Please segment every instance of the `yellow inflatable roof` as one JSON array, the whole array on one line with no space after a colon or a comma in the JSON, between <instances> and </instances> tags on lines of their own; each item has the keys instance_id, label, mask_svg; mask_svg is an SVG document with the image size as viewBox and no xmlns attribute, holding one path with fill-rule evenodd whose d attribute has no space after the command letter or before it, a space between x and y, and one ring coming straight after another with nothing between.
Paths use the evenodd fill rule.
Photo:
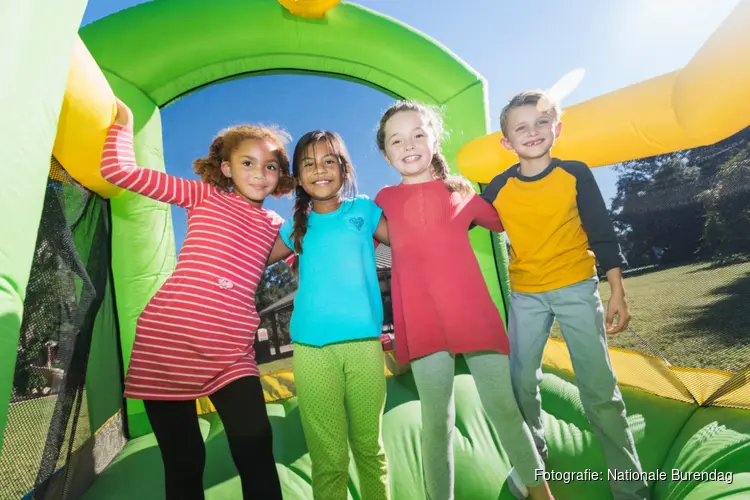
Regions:
<instances>
[{"instance_id":1,"label":"yellow inflatable roof","mask_svg":"<svg viewBox=\"0 0 750 500\"><path fill-rule=\"evenodd\" d=\"M591 168L713 144L732 135L750 125L750 100L746 97L750 84L750 29L750 0L743 0L684 68L592 99L565 109L563 115L563 130L552 151L555 157L586 162ZM517 157L501 145L502 132L496 132L468 142L457 153L457 165L460 172L472 182L489 183L493 177L517 162Z\"/></svg>"}]
</instances>

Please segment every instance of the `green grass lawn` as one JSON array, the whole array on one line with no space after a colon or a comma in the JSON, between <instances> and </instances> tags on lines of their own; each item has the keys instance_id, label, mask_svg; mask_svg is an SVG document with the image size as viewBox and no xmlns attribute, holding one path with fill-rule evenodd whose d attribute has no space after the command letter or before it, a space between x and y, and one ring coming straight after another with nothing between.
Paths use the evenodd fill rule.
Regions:
<instances>
[{"instance_id":1,"label":"green grass lawn","mask_svg":"<svg viewBox=\"0 0 750 500\"><path fill-rule=\"evenodd\" d=\"M0 500L18 500L28 493L34 484L44 450L50 423L57 398L52 396L11 404L9 408L8 420L0 460ZM86 401L84 396L76 431L76 438L74 442L74 450L78 449L90 436L89 421ZM60 458L55 469L63 465L67 452L68 440L66 436ZM65 435L69 435L72 423L72 416Z\"/></svg>"},{"instance_id":2,"label":"green grass lawn","mask_svg":"<svg viewBox=\"0 0 750 500\"><path fill-rule=\"evenodd\" d=\"M654 271L626 278L625 283L632 317L630 327L671 364L676 366L709 368L735 372L750 362L750 274L750 261L721 267L708 264L698 264ZM609 345L654 354L635 336L628 331L608 337ZM605 305L610 295L609 284L601 283L600 290ZM555 325L552 336L560 338L559 328Z\"/></svg>"}]
</instances>

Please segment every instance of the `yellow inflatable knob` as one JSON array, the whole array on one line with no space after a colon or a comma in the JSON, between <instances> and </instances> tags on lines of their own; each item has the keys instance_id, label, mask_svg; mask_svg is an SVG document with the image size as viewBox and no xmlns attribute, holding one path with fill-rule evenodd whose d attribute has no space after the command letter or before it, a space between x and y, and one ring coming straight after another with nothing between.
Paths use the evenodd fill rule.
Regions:
<instances>
[{"instance_id":1,"label":"yellow inflatable knob","mask_svg":"<svg viewBox=\"0 0 750 500\"><path fill-rule=\"evenodd\" d=\"M339 0L278 0L281 5L285 8L293 15L308 18L323 18L328 10L332 8L341 1Z\"/></svg>"}]
</instances>

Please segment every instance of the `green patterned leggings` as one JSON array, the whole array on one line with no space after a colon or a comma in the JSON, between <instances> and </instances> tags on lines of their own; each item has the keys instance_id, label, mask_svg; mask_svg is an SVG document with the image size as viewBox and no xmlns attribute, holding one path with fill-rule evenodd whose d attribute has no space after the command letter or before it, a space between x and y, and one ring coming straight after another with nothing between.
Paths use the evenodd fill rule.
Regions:
<instances>
[{"instance_id":1,"label":"green patterned leggings","mask_svg":"<svg viewBox=\"0 0 750 500\"><path fill-rule=\"evenodd\" d=\"M368 339L315 347L297 343L294 348L293 369L302 425L312 462L312 485L315 500L347 500L347 489L350 446L358 472L362 500L385 500L390 499L387 472L387 464L381 433L381 425L386 393L383 350L379 339Z\"/></svg>"}]
</instances>

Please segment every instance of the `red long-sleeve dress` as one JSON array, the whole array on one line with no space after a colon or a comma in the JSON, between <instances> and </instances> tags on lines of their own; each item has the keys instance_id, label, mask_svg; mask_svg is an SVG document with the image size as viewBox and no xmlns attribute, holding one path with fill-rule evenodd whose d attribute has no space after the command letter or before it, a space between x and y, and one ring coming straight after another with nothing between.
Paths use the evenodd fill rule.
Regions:
<instances>
[{"instance_id":1,"label":"red long-sleeve dress","mask_svg":"<svg viewBox=\"0 0 750 500\"><path fill-rule=\"evenodd\" d=\"M394 334L398 363L404 363L443 350L458 353L488 350L509 354L508 338L499 312L490 295L469 239L468 231L472 223L500 233L503 229L495 209L475 193L464 199L459 193L450 193L441 179L430 182L417 184L401 184L384 188L378 194L375 201L383 210L388 222L388 230L392 253L391 287L394 322Z\"/></svg>"},{"instance_id":2,"label":"red long-sleeve dress","mask_svg":"<svg viewBox=\"0 0 750 500\"><path fill-rule=\"evenodd\" d=\"M201 181L183 179L137 166L134 155L132 131L116 124L111 127L104 148L101 169L102 176L111 183L156 200L187 208L187 234L174 272L151 299L137 320L135 340L125 382L125 397L152 400L188 400L207 396L240 377L259 375L253 347L254 337L260 322L255 306L255 292L265 268L269 254L283 220L275 212L252 206L236 194L218 189Z\"/></svg>"}]
</instances>

